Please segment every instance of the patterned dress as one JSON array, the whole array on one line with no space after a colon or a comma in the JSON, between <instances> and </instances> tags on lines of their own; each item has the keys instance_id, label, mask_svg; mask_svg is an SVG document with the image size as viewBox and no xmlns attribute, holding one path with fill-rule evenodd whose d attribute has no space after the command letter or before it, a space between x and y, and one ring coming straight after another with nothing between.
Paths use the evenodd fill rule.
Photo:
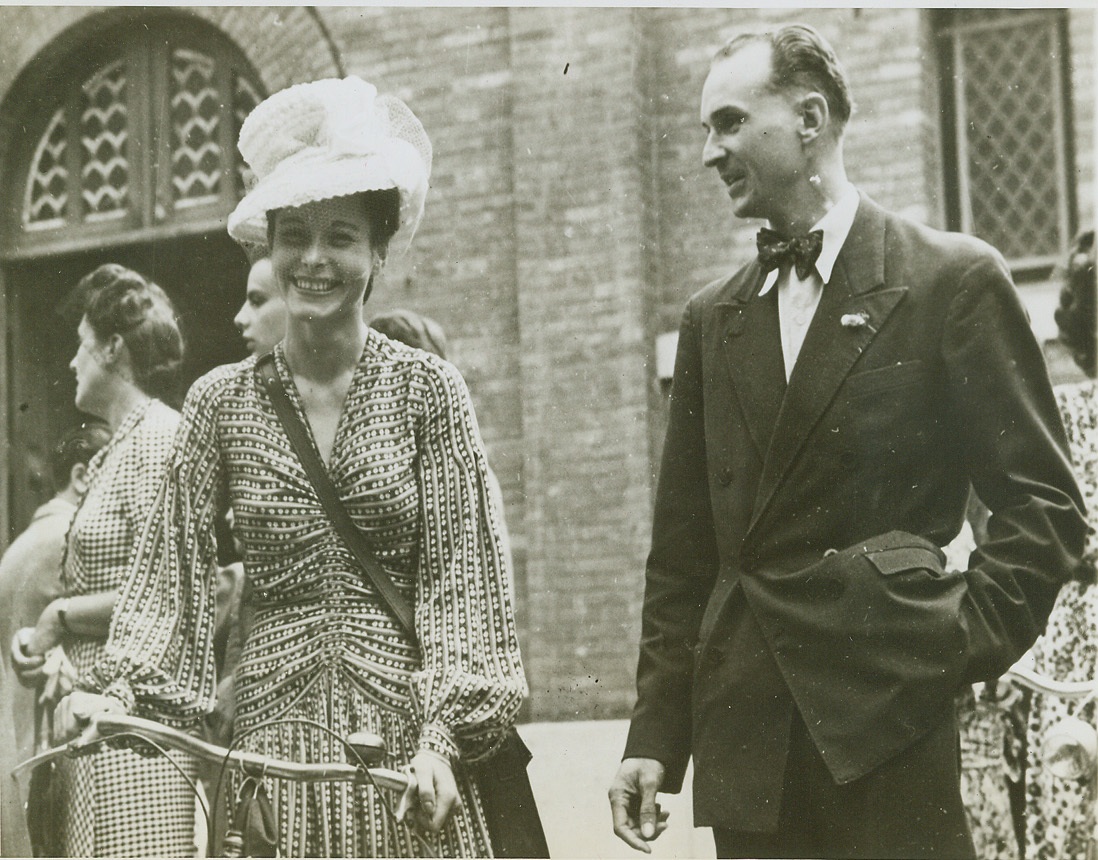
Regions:
<instances>
[{"instance_id":1,"label":"patterned dress","mask_svg":"<svg viewBox=\"0 0 1098 860\"><path fill-rule=\"evenodd\" d=\"M371 330L344 405L327 468L348 511L396 583L415 606L419 648L390 615L332 526L254 373L255 358L214 370L194 384L183 410L183 427L152 517L138 545L136 571L112 634L109 657L96 670L97 684L160 719L192 722L213 705L214 585L211 579L215 499L227 489L243 551L254 616L237 671L236 741L239 747L293 760L344 759L340 746L304 720L318 722L341 736L363 729L385 737L394 768L405 764L420 749L472 760L490 750L511 724L526 693L500 539L499 514L488 490L484 452L466 386L454 367L434 356L393 342ZM398 856L425 853L406 826L395 822L384 807L387 792L336 784L309 785L267 780L282 836L280 850L287 856ZM463 804L429 849L443 856L488 856L490 849L477 793L460 766L456 768ZM275 349L276 368L304 422L301 402L280 346Z\"/></svg>"},{"instance_id":2,"label":"patterned dress","mask_svg":"<svg viewBox=\"0 0 1098 860\"><path fill-rule=\"evenodd\" d=\"M1077 716L1095 725L1096 715L1093 701L1082 705L1034 694L1028 730L1027 811L1027 860L1084 860L1095 829L1095 775L1077 782L1058 779L1042 768L1038 754L1045 731L1066 716ZM1031 651L1037 671L1060 681L1086 681L1098 677L1098 587L1073 581L1062 588L1045 632ZM1080 486L1091 520L1084 557L1092 569L1098 559L1098 537L1093 524L1098 513L1098 385L1093 379L1080 383L1058 386L1056 392Z\"/></svg>"},{"instance_id":3,"label":"patterned dress","mask_svg":"<svg viewBox=\"0 0 1098 860\"><path fill-rule=\"evenodd\" d=\"M57 807L65 857L153 856L193 856L195 799L192 789L170 762L137 754L131 750L106 748L92 755L64 761L58 766L59 800ZM83 595L122 588L131 574L136 539L154 503L163 476L180 415L156 399L134 408L123 420L106 446L88 463L88 489L75 514L68 535L63 570L66 592L71 595ZM63 644L78 674L88 671L105 655L105 641L71 636ZM182 767L193 777L194 766L182 760Z\"/></svg>"}]
</instances>

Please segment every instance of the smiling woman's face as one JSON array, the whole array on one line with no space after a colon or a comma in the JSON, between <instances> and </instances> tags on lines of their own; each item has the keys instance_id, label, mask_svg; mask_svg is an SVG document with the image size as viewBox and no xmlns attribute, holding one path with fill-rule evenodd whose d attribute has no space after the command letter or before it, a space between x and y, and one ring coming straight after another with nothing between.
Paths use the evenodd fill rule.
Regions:
<instances>
[{"instance_id":1,"label":"smiling woman's face","mask_svg":"<svg viewBox=\"0 0 1098 860\"><path fill-rule=\"evenodd\" d=\"M345 314L360 315L362 302L376 259L371 240L371 227L364 202L359 194L311 203L277 212L271 241L271 259L279 289L285 301L289 318L314 320Z\"/></svg>"}]
</instances>

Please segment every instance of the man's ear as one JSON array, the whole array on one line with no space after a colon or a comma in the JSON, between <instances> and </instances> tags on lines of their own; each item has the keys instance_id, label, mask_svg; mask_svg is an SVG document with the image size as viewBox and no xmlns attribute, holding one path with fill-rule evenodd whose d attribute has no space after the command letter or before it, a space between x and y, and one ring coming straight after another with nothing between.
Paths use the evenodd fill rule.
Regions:
<instances>
[{"instance_id":1,"label":"man's ear","mask_svg":"<svg viewBox=\"0 0 1098 860\"><path fill-rule=\"evenodd\" d=\"M830 115L829 108L826 98L818 92L809 92L801 98L798 108L800 123L799 133L802 144L806 145L820 137L830 124Z\"/></svg>"}]
</instances>

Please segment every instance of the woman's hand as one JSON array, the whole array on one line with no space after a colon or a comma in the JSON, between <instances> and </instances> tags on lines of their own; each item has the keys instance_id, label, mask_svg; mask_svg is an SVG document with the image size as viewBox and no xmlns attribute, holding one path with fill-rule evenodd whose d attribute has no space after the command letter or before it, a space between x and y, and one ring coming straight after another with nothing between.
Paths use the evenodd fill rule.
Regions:
<instances>
[{"instance_id":1,"label":"woman's hand","mask_svg":"<svg viewBox=\"0 0 1098 860\"><path fill-rule=\"evenodd\" d=\"M122 703L113 697L81 691L74 691L59 702L54 712L53 723L53 742L58 744L63 743L77 736L88 724L95 714L103 712L125 714L126 710Z\"/></svg>"},{"instance_id":2,"label":"woman's hand","mask_svg":"<svg viewBox=\"0 0 1098 860\"><path fill-rule=\"evenodd\" d=\"M13 637L11 645L11 661L21 683L29 687L37 687L43 678L44 654L32 654L28 649L36 628L26 627L17 631Z\"/></svg>"},{"instance_id":3,"label":"woman's hand","mask_svg":"<svg viewBox=\"0 0 1098 860\"><path fill-rule=\"evenodd\" d=\"M33 656L43 656L52 648L61 643L65 637L66 631L61 621L60 612L66 598L60 598L53 601L43 609L25 648L26 653Z\"/></svg>"},{"instance_id":4,"label":"woman's hand","mask_svg":"<svg viewBox=\"0 0 1098 860\"><path fill-rule=\"evenodd\" d=\"M412 819L417 826L430 832L438 832L445 824L452 812L459 810L461 806L456 780L449 762L442 755L422 750L412 758L410 765L418 784L418 801L412 814Z\"/></svg>"},{"instance_id":5,"label":"woman's hand","mask_svg":"<svg viewBox=\"0 0 1098 860\"><path fill-rule=\"evenodd\" d=\"M41 671L45 681L38 699L38 705L51 709L63 698L74 690L77 677L77 673L67 656L63 647L55 647L48 652Z\"/></svg>"}]
</instances>

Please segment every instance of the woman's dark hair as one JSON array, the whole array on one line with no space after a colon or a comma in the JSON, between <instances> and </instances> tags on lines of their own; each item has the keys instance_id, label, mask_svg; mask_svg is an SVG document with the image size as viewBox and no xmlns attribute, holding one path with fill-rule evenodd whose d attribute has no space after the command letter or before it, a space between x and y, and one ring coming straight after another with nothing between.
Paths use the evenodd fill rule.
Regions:
<instances>
[{"instance_id":1,"label":"woman's dark hair","mask_svg":"<svg viewBox=\"0 0 1098 860\"><path fill-rule=\"evenodd\" d=\"M175 308L163 289L136 272L117 264L104 264L84 277L77 286L76 293L83 305L83 315L98 339L106 341L115 335L120 336L127 347L135 383L144 393L170 402L175 398L183 355L184 343Z\"/></svg>"},{"instance_id":2,"label":"woman's dark hair","mask_svg":"<svg viewBox=\"0 0 1098 860\"><path fill-rule=\"evenodd\" d=\"M819 32L809 25L793 23L783 26L773 31L741 34L732 38L719 49L712 60L714 64L731 56L749 43L762 43L771 46L771 62L770 87L780 92L799 87L818 92L826 99L831 114L841 131L854 111L854 106L846 73L830 44Z\"/></svg>"},{"instance_id":3,"label":"woman's dark hair","mask_svg":"<svg viewBox=\"0 0 1098 860\"><path fill-rule=\"evenodd\" d=\"M1095 262L1095 231L1087 230L1078 235L1063 267L1064 284L1061 290L1059 306L1055 312L1054 317L1059 329L1059 339L1071 352L1076 363L1090 377L1098 376L1098 362L1096 358L1096 330L1098 326L1098 305L1095 298L1098 293L1098 280Z\"/></svg>"},{"instance_id":4,"label":"woman's dark hair","mask_svg":"<svg viewBox=\"0 0 1098 860\"><path fill-rule=\"evenodd\" d=\"M434 354L442 358L447 358L447 340L441 325L432 319L408 310L397 309L377 315L369 321L370 327L394 340Z\"/></svg>"},{"instance_id":5,"label":"woman's dark hair","mask_svg":"<svg viewBox=\"0 0 1098 860\"><path fill-rule=\"evenodd\" d=\"M371 245L383 258L387 254L389 243L400 227L400 193L397 188L360 192L347 196L356 197L362 200L368 222ZM268 248L273 245L275 225L278 210L267 211L267 226Z\"/></svg>"},{"instance_id":6,"label":"woman's dark hair","mask_svg":"<svg viewBox=\"0 0 1098 860\"><path fill-rule=\"evenodd\" d=\"M87 465L93 456L109 442L111 434L107 426L97 422L91 422L67 433L50 453L50 471L55 490L59 491L65 488L69 483L73 466L79 463Z\"/></svg>"}]
</instances>

